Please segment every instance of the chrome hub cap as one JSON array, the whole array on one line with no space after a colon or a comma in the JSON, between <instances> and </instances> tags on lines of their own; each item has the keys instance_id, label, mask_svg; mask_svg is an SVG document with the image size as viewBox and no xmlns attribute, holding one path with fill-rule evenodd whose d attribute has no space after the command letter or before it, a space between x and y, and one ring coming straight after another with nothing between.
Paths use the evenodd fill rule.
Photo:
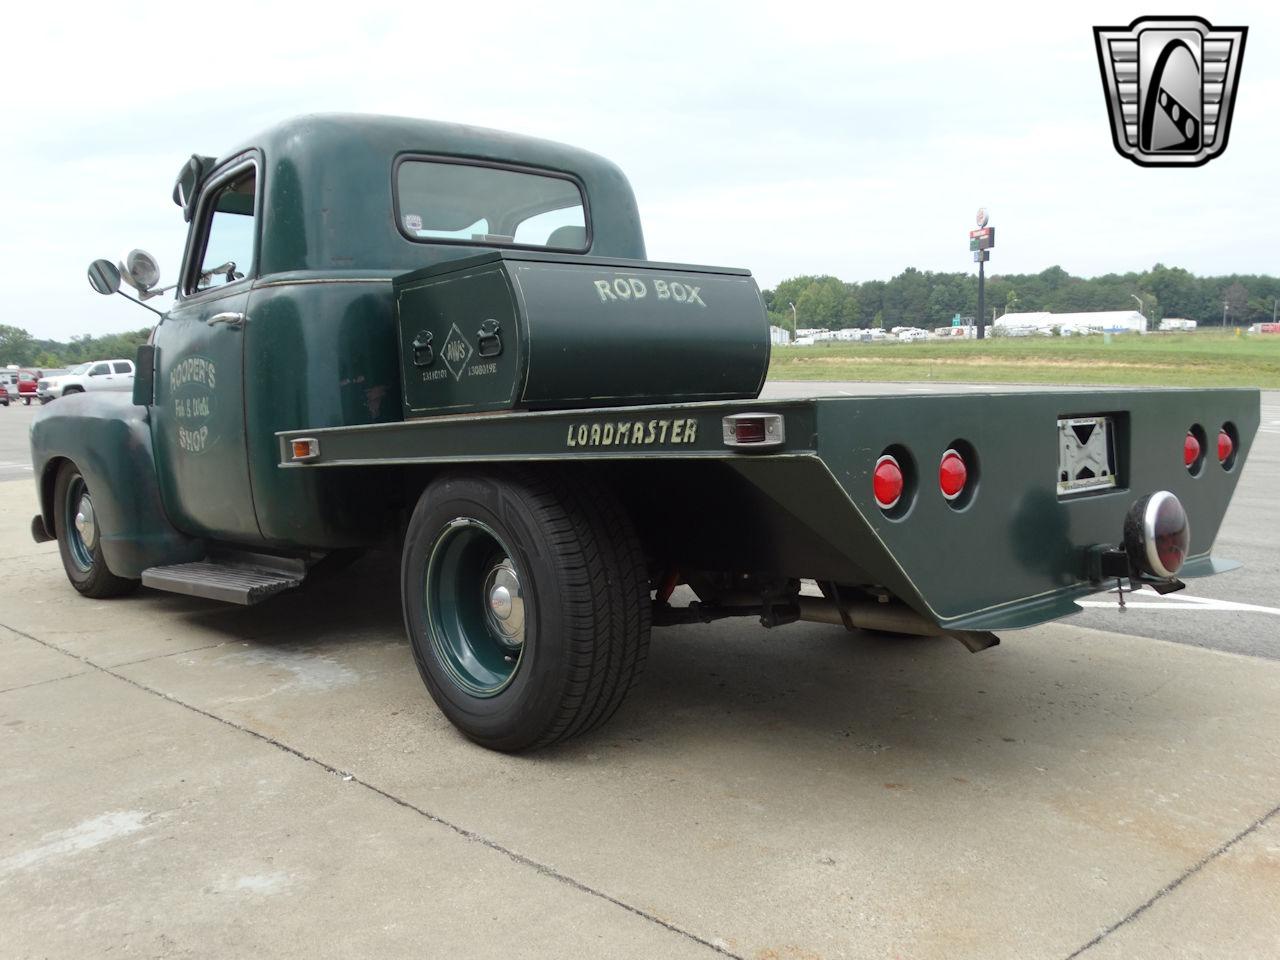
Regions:
<instances>
[{"instance_id":1,"label":"chrome hub cap","mask_svg":"<svg viewBox=\"0 0 1280 960\"><path fill-rule=\"evenodd\" d=\"M89 496L85 494L80 499L74 521L75 528L82 542L89 551L93 551L96 541L96 526L92 502Z\"/></svg>"},{"instance_id":2,"label":"chrome hub cap","mask_svg":"<svg viewBox=\"0 0 1280 960\"><path fill-rule=\"evenodd\" d=\"M483 594L487 599L486 622L496 639L505 646L516 649L524 643L524 603L521 595L519 578L510 559L505 557L487 573Z\"/></svg>"}]
</instances>

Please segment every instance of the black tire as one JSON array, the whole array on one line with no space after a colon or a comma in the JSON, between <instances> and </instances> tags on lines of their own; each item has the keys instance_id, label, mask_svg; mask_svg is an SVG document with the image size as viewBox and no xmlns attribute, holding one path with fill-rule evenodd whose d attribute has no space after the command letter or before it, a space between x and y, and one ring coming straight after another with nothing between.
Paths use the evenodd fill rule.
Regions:
<instances>
[{"instance_id":1,"label":"black tire","mask_svg":"<svg viewBox=\"0 0 1280 960\"><path fill-rule=\"evenodd\" d=\"M30 406L31 402L31 397L28 395L23 397L23 401L25 406Z\"/></svg>"},{"instance_id":2,"label":"black tire","mask_svg":"<svg viewBox=\"0 0 1280 960\"><path fill-rule=\"evenodd\" d=\"M55 481L53 511L55 533L64 569L69 580L78 592L90 598L104 599L132 593L139 586L140 580L117 577L109 570L103 557L101 539L92 509L88 511L87 523L90 533L83 534L75 528L73 519L78 515L78 505L68 502L73 496L77 501L89 496L88 487L78 469L72 462L66 462L60 468Z\"/></svg>"},{"instance_id":3,"label":"black tire","mask_svg":"<svg viewBox=\"0 0 1280 960\"><path fill-rule=\"evenodd\" d=\"M78 386L70 386L63 390L62 396L67 396L72 394L83 393L84 389Z\"/></svg>"},{"instance_id":4,"label":"black tire","mask_svg":"<svg viewBox=\"0 0 1280 960\"><path fill-rule=\"evenodd\" d=\"M538 748L584 733L606 722L617 710L642 671L647 656L650 630L649 584L642 549L631 519L609 492L587 481L550 473L506 472L490 475L452 473L434 481L421 496L408 526L402 559L401 584L405 624L420 675L439 708L467 737L488 748L511 752ZM496 644L489 605L496 556L509 560L514 570L516 593L522 606L523 642L502 659L513 663L505 680L498 665L494 683L482 690L473 669L479 661L467 639L479 632L477 644ZM486 535L497 541L487 560L473 566L478 573L487 565L490 573L482 579L455 572L457 589L446 588L452 580L438 571L466 570L463 562L446 559L484 549ZM469 617L473 625L483 619L488 633L459 629ZM467 656L455 657L455 637L463 635ZM479 547L456 546L471 537Z\"/></svg>"}]
</instances>

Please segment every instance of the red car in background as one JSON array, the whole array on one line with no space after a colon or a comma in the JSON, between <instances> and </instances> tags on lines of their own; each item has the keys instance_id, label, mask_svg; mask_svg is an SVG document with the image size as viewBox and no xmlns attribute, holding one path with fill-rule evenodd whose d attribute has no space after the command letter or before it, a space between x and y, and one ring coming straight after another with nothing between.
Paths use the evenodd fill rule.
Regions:
<instances>
[{"instance_id":1,"label":"red car in background","mask_svg":"<svg viewBox=\"0 0 1280 960\"><path fill-rule=\"evenodd\" d=\"M40 370L28 369L20 369L17 374L18 380L17 384L19 397L26 405L30 405L36 398L38 381L42 374Z\"/></svg>"}]
</instances>

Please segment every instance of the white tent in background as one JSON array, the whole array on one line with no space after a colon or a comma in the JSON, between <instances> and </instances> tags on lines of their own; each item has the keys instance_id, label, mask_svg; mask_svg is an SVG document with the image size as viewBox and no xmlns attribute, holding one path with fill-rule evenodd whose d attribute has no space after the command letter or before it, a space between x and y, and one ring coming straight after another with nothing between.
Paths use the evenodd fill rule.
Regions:
<instances>
[{"instance_id":1,"label":"white tent in background","mask_svg":"<svg viewBox=\"0 0 1280 960\"><path fill-rule=\"evenodd\" d=\"M1007 313L995 320L994 327L1004 335L1051 335L1055 328L1063 335L1079 335L1095 333L1146 333L1147 321L1143 315L1135 310L1070 313L1029 312L1021 313Z\"/></svg>"}]
</instances>

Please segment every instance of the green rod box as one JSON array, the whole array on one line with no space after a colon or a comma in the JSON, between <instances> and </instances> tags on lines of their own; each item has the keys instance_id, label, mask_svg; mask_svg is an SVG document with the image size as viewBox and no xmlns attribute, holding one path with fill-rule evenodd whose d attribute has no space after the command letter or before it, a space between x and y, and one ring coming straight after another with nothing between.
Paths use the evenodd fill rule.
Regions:
<instances>
[{"instance_id":1,"label":"green rod box","mask_svg":"<svg viewBox=\"0 0 1280 960\"><path fill-rule=\"evenodd\" d=\"M542 409L755 398L763 385L769 361L770 344L767 315L755 280L744 270L550 254L503 249L401 275L394 280L405 412L408 418L487 410Z\"/></svg>"}]
</instances>

